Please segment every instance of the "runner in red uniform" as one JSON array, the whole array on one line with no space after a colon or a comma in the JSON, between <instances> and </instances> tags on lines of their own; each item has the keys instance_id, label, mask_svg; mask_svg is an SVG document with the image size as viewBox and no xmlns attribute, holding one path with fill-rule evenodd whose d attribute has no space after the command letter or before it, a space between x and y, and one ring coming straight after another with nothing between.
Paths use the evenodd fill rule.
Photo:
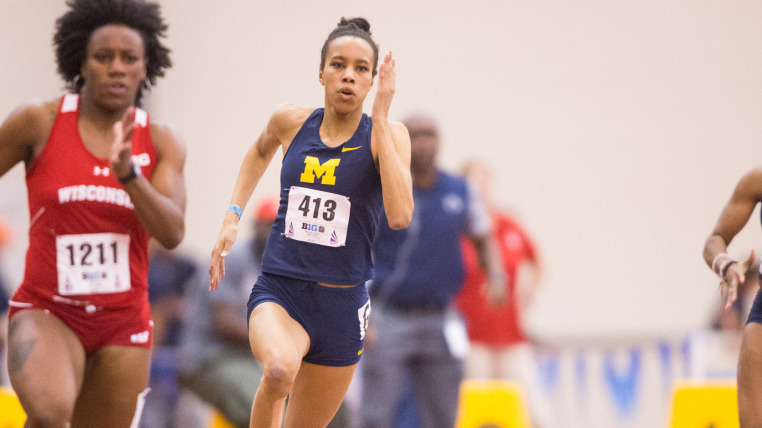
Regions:
<instances>
[{"instance_id":1,"label":"runner in red uniform","mask_svg":"<svg viewBox=\"0 0 762 428\"><path fill-rule=\"evenodd\" d=\"M157 5L140 0L69 0L69 10L57 22L54 38L59 72L73 92L51 102L33 102L15 109L0 127L0 176L22 161L25 165L30 217L29 244L23 281L11 300L8 367L11 382L28 416L26 427L128 427L137 421L148 380L152 328L147 291L148 241L151 236L168 248L177 247L184 235L185 193L183 175L186 149L172 129L150 122L146 112L137 108L145 89L171 65L167 50L158 40L166 30Z\"/></svg>"}]
</instances>

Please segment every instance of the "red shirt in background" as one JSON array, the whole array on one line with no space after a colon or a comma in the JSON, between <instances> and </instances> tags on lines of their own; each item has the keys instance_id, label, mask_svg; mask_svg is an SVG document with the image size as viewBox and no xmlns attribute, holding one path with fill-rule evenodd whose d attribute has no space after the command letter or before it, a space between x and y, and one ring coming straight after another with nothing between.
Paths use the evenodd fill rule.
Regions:
<instances>
[{"instance_id":1,"label":"red shirt in background","mask_svg":"<svg viewBox=\"0 0 762 428\"><path fill-rule=\"evenodd\" d=\"M489 345L510 345L526 341L516 294L517 274L519 266L526 260L536 261L535 248L519 224L503 213L493 213L493 235L497 243L507 277L508 302L501 306L493 306L488 303L482 289L487 276L479 264L476 249L468 239L462 239L465 269L465 281L456 299L456 306L464 314L468 335L471 341Z\"/></svg>"}]
</instances>

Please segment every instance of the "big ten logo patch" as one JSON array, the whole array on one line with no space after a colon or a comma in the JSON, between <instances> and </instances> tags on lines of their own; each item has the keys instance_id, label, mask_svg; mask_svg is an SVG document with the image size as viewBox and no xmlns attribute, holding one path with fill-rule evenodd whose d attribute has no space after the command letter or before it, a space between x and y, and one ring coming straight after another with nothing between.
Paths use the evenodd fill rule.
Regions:
<instances>
[{"instance_id":1,"label":"big ten logo patch","mask_svg":"<svg viewBox=\"0 0 762 428\"><path fill-rule=\"evenodd\" d=\"M328 185L335 185L336 180L335 173L335 168L340 164L340 159L331 159L321 164L318 158L311 156L307 156L304 161L305 165L304 171L300 177L300 181L306 183L314 183L316 177L321 180L321 184Z\"/></svg>"}]
</instances>

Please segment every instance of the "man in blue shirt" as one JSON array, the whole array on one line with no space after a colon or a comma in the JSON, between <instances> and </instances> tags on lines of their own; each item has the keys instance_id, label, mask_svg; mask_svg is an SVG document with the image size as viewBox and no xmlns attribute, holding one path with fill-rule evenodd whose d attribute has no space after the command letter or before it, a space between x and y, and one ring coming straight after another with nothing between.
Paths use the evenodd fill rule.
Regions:
<instances>
[{"instance_id":1,"label":"man in blue shirt","mask_svg":"<svg viewBox=\"0 0 762 428\"><path fill-rule=\"evenodd\" d=\"M490 277L485 291L494 303L505 300L504 273L497 257L497 248L490 238L491 221L485 207L463 178L443 172L436 165L439 137L434 119L418 114L404 121L411 137L411 169L415 207L412 222L406 230L392 230L381 218L373 247L375 278L369 288L373 306L363 363L362 426L366 428L387 428L392 426L395 410L402 394L405 378L411 376L422 427L451 427L455 424L459 386L463 376L462 359L467 349L467 340L462 323L451 308L451 303L463 282L464 270L460 242L464 235L472 239L479 253L480 261Z\"/></svg>"}]
</instances>

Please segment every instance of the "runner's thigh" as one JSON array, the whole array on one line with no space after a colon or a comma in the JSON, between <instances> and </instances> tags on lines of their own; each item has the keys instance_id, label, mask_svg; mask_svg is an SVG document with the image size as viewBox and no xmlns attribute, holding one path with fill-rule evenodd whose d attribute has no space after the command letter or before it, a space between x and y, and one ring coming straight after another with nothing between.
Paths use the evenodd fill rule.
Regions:
<instances>
[{"instance_id":1,"label":"runner's thigh","mask_svg":"<svg viewBox=\"0 0 762 428\"><path fill-rule=\"evenodd\" d=\"M303 362L297 376L291 393L286 411L285 426L289 428L307 428L311 427L324 428L330 423L341 404L347 391L357 365L341 367L322 366Z\"/></svg>"},{"instance_id":2,"label":"runner's thigh","mask_svg":"<svg viewBox=\"0 0 762 428\"><path fill-rule=\"evenodd\" d=\"M738 403L741 428L762 426L762 389L758 386L762 385L762 324L754 322L749 322L744 329L743 338L739 359L737 378L738 388Z\"/></svg>"},{"instance_id":3,"label":"runner's thigh","mask_svg":"<svg viewBox=\"0 0 762 428\"><path fill-rule=\"evenodd\" d=\"M85 360L84 349L73 332L54 316L44 311L36 309L28 309L16 313L9 322L8 345L8 370L12 386L30 419L49 420L68 420L72 414L83 379Z\"/></svg>"},{"instance_id":4,"label":"runner's thigh","mask_svg":"<svg viewBox=\"0 0 762 428\"><path fill-rule=\"evenodd\" d=\"M150 349L140 347L120 346L113 345L105 347L88 356L86 364L85 379L72 422L72 426L81 427L102 427L104 421L109 421L109 426L114 428L129 427L136 412L139 396L148 386L151 353Z\"/></svg>"}]
</instances>

